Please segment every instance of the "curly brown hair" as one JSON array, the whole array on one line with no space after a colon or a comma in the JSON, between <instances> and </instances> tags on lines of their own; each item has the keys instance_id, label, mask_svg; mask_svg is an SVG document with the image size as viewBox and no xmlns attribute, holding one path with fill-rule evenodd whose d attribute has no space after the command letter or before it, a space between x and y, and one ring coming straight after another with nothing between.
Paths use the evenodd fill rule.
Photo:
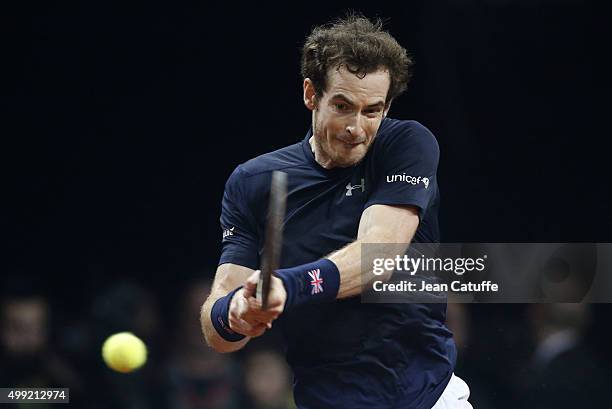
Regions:
<instances>
[{"instance_id":1,"label":"curly brown hair","mask_svg":"<svg viewBox=\"0 0 612 409\"><path fill-rule=\"evenodd\" d=\"M367 74L385 67L389 72L391 81L386 100L387 104L405 90L410 79L413 62L405 49L387 32L383 30L383 22L379 19L373 21L361 15L351 14L346 17L325 25L315 27L307 38L302 50L301 67L302 79L309 78L313 83L317 97L321 97L327 88L327 74L329 69L333 68L338 69L343 66L352 73L362 78Z\"/></svg>"}]
</instances>

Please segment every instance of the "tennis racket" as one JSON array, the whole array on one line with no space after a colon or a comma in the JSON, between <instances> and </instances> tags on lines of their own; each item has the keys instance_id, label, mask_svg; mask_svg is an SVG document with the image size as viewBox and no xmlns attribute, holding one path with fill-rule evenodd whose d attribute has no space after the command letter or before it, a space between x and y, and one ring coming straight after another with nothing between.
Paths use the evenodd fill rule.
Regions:
<instances>
[{"instance_id":1,"label":"tennis racket","mask_svg":"<svg viewBox=\"0 0 612 409\"><path fill-rule=\"evenodd\" d=\"M262 255L262 260L259 279L256 291L256 298L261 301L263 310L267 310L271 278L273 272L279 268L283 238L283 226L286 209L287 185L287 174L279 171L273 171L272 176L268 210L265 229L264 245Z\"/></svg>"}]
</instances>

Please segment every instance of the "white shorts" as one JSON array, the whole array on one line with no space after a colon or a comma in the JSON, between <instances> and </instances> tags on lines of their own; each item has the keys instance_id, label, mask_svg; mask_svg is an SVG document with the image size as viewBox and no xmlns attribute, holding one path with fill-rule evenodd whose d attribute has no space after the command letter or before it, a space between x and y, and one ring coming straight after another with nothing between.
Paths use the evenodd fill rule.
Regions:
<instances>
[{"instance_id":1,"label":"white shorts","mask_svg":"<svg viewBox=\"0 0 612 409\"><path fill-rule=\"evenodd\" d=\"M472 405L468 401L470 394L469 386L460 378L453 374L447 386L438 400L432 409L472 409Z\"/></svg>"}]
</instances>

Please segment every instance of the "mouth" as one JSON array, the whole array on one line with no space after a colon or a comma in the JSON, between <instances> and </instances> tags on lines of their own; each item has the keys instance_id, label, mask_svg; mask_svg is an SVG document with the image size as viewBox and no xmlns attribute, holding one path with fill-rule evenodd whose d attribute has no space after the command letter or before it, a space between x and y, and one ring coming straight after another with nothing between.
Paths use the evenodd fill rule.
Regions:
<instances>
[{"instance_id":1,"label":"mouth","mask_svg":"<svg viewBox=\"0 0 612 409\"><path fill-rule=\"evenodd\" d=\"M338 139L344 146L349 148L353 148L362 144L365 143L365 140L357 141L348 141L344 139L340 138L338 138Z\"/></svg>"}]
</instances>

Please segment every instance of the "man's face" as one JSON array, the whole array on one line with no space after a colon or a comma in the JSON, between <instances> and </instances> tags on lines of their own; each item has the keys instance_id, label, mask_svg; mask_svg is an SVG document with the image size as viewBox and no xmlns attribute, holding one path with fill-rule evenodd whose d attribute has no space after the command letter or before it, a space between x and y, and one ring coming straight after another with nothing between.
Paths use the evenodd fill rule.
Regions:
<instances>
[{"instance_id":1,"label":"man's face","mask_svg":"<svg viewBox=\"0 0 612 409\"><path fill-rule=\"evenodd\" d=\"M308 98L314 95L314 89L310 80L306 80L304 86L305 105L313 111L313 121L315 144L315 153L318 162L327 168L352 166L362 160L369 148L388 109L385 105L385 101L390 84L390 79L388 71L382 69L368 74L361 78L342 67L328 71L327 88L321 98Z\"/></svg>"}]
</instances>

